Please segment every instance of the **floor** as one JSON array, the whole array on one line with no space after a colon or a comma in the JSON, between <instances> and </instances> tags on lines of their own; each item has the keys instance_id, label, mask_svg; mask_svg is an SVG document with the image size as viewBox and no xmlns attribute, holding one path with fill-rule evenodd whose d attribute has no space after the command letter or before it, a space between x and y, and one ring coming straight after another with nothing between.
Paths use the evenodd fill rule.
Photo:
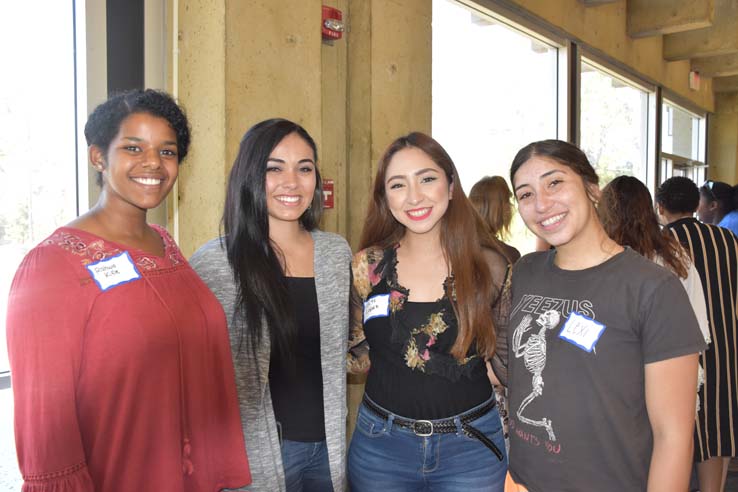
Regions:
<instances>
[{"instance_id":1,"label":"floor","mask_svg":"<svg viewBox=\"0 0 738 492\"><path fill-rule=\"evenodd\" d=\"M726 481L725 492L738 492L738 458L732 460L729 470L728 476Z\"/></svg>"}]
</instances>

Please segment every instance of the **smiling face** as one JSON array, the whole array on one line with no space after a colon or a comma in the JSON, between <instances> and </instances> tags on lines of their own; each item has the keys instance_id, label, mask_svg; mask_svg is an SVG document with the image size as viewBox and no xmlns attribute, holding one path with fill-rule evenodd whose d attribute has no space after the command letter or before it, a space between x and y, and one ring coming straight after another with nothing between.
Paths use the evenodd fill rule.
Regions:
<instances>
[{"instance_id":1,"label":"smiling face","mask_svg":"<svg viewBox=\"0 0 738 492\"><path fill-rule=\"evenodd\" d=\"M585 242L590 233L596 232L599 224L590 195L596 196L599 191L597 186L585 183L580 175L570 168L551 159L534 155L519 168L515 174L513 184L520 214L527 227L539 237L557 248L581 241Z\"/></svg>"},{"instance_id":2,"label":"smiling face","mask_svg":"<svg viewBox=\"0 0 738 492\"><path fill-rule=\"evenodd\" d=\"M103 187L107 206L119 206L130 207L143 212L160 204L168 194L178 177L179 163L176 135L167 120L147 113L133 113L122 121L118 133L111 142L106 154L97 146L91 146L89 151L91 161L97 170L102 171Z\"/></svg>"},{"instance_id":3,"label":"smiling face","mask_svg":"<svg viewBox=\"0 0 738 492\"><path fill-rule=\"evenodd\" d=\"M314 152L308 143L296 133L291 133L283 138L272 151L267 162L265 189L270 228L287 221L297 223L302 215L311 204L314 198L317 183Z\"/></svg>"},{"instance_id":4,"label":"smiling face","mask_svg":"<svg viewBox=\"0 0 738 492\"><path fill-rule=\"evenodd\" d=\"M407 147L395 153L387 167L384 185L387 205L395 219L406 228L406 233L421 234L438 233L440 222L448 207L451 196L452 186L443 170L423 151L414 147Z\"/></svg>"}]
</instances>

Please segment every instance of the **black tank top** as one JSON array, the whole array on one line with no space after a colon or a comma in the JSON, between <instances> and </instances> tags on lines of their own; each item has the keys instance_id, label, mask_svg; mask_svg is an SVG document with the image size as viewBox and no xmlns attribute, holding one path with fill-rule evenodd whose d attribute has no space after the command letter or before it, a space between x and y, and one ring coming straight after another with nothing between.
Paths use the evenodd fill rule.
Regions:
<instances>
[{"instance_id":1,"label":"black tank top","mask_svg":"<svg viewBox=\"0 0 738 492\"><path fill-rule=\"evenodd\" d=\"M320 340L320 324L316 291L314 278L287 277L287 282L297 323L298 333L296 349L292 364L285 364L278 354L273 351L270 361L269 382L274 414L280 425L283 439L302 442L316 442L325 440L325 435Z\"/></svg>"}]
</instances>

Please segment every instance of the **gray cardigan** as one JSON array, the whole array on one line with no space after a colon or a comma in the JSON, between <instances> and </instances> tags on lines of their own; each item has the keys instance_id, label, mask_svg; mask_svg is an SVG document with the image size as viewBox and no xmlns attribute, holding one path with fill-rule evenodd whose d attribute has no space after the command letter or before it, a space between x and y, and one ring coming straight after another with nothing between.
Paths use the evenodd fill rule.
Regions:
<instances>
[{"instance_id":1,"label":"gray cardigan","mask_svg":"<svg viewBox=\"0 0 738 492\"><path fill-rule=\"evenodd\" d=\"M244 319L233 319L236 288L226 254L219 239L214 239L203 246L191 257L190 264L206 283L222 305L227 316L243 430L253 483L244 489L254 492L285 491L285 482L279 442L268 381L270 354L269 336L265 331L254 360L248 339L244 339L239 353L239 331ZM311 233L314 241L314 266L320 325L321 359L325 429L332 483L335 491L345 491L346 421L346 353L348 329L351 250L344 238L335 234L315 230Z\"/></svg>"}]
</instances>

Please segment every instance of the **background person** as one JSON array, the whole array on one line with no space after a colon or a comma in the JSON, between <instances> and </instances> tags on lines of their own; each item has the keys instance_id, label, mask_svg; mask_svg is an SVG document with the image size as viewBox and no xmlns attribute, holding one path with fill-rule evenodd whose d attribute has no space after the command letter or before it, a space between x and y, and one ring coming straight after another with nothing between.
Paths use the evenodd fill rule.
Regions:
<instances>
[{"instance_id":1,"label":"background person","mask_svg":"<svg viewBox=\"0 0 738 492\"><path fill-rule=\"evenodd\" d=\"M734 234L738 234L738 197L738 190L726 183L718 181L708 180L699 189L700 194L699 203L697 210L697 218L704 223L717 225L731 230Z\"/></svg>"},{"instance_id":2,"label":"background person","mask_svg":"<svg viewBox=\"0 0 738 492\"><path fill-rule=\"evenodd\" d=\"M138 491L211 491L245 485L251 480L240 429L233 368L230 358L225 314L215 298L185 260L176 245L163 228L145 223L148 210L160 204L171 190L189 148L190 134L186 117L170 96L150 89L119 94L94 109L85 127L89 158L103 188L98 202L88 213L60 228L29 253L19 268L11 289L7 321L8 343L13 380L16 443L25 492Z\"/></svg>"},{"instance_id":3,"label":"background person","mask_svg":"<svg viewBox=\"0 0 738 492\"><path fill-rule=\"evenodd\" d=\"M229 326L246 449L252 460L252 491L343 491L345 486L346 368L351 252L344 238L317 229L322 209L322 191L315 142L301 126L285 119L269 119L254 125L244 135L229 177L223 217L224 237L208 242L192 256L192 264L218 298L229 317Z\"/></svg>"},{"instance_id":4,"label":"background person","mask_svg":"<svg viewBox=\"0 0 738 492\"><path fill-rule=\"evenodd\" d=\"M694 440L695 456L701 492L714 492L724 490L730 457L736 456L736 449L738 438L738 395L736 391L738 368L735 351L738 320L737 316L736 295L738 291L738 240L734 234L725 228L699 222L693 216L701 201L697 186L686 177L674 177L666 180L656 191L657 209L662 223L680 242L688 252L699 275L705 296L712 344L701 356L701 364L705 370L705 383L700 392L701 409L698 413Z\"/></svg>"},{"instance_id":5,"label":"background person","mask_svg":"<svg viewBox=\"0 0 738 492\"><path fill-rule=\"evenodd\" d=\"M581 150L565 141L548 140L529 144L518 152L511 166L511 178L521 217L529 229L556 249L526 255L515 265L512 282L513 295L509 331L510 471L513 479L533 492L583 490L603 492L686 490L689 481L697 372L697 354L706 347L685 291L673 274L609 238L597 216L595 203L599 195L598 176Z\"/></svg>"},{"instance_id":6,"label":"background person","mask_svg":"<svg viewBox=\"0 0 738 492\"><path fill-rule=\"evenodd\" d=\"M496 376L504 381L504 331L509 305L507 294L508 262L500 251L482 247L486 230L462 190L454 163L442 147L429 136L416 132L396 139L382 155L373 188L373 195L357 255L353 262L352 319L349 368L356 372L368 371L365 395L359 410L348 458L349 484L353 492L425 490L464 491L502 491L506 469L506 455L502 429L484 359L493 357Z\"/></svg>"},{"instance_id":7,"label":"background person","mask_svg":"<svg viewBox=\"0 0 738 492\"><path fill-rule=\"evenodd\" d=\"M486 176L473 185L469 194L469 199L484 221L492 235L501 241L509 239L511 222L513 217L512 193L502 176ZM521 256L519 251L511 245L501 242L502 250L513 265Z\"/></svg>"},{"instance_id":8,"label":"background person","mask_svg":"<svg viewBox=\"0 0 738 492\"><path fill-rule=\"evenodd\" d=\"M708 345L711 340L706 311L705 297L699 275L692 262L691 257L671 233L661 230L649 189L637 178L630 176L618 176L608 183L602 191L597 209L599 217L606 232L617 243L631 248L643 256L670 270L682 281L699 324L700 330Z\"/></svg>"}]
</instances>

